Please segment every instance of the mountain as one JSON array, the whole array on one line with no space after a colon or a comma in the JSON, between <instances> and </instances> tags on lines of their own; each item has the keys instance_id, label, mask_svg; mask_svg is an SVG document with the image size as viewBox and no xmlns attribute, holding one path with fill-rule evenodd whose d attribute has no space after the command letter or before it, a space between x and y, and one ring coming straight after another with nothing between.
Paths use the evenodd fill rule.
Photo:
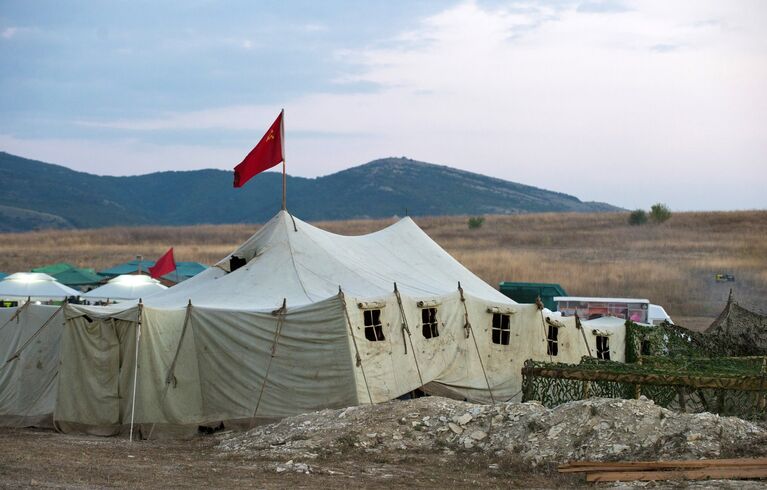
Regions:
<instances>
[{"instance_id":1,"label":"mountain","mask_svg":"<svg viewBox=\"0 0 767 490\"><path fill-rule=\"evenodd\" d=\"M281 204L281 174L272 172L261 173L240 189L232 189L232 172L214 169L191 171L161 172L137 176L99 176L0 152L0 231L19 231L44 228L85 228L130 225L184 225L210 223L264 222L275 214ZM501 214L553 211L615 211L621 209L604 203L583 202L572 196L442 166L401 158L385 158L319 178L287 177L288 210L305 220L371 218L408 214L413 215L458 215Z\"/></svg>"}]
</instances>

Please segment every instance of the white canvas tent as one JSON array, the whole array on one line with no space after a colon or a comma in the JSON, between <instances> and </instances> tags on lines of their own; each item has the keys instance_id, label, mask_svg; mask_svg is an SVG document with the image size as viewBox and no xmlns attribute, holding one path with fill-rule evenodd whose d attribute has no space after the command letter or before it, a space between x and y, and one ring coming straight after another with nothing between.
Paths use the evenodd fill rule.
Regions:
<instances>
[{"instance_id":1,"label":"white canvas tent","mask_svg":"<svg viewBox=\"0 0 767 490\"><path fill-rule=\"evenodd\" d=\"M80 292L60 283L54 278L48 274L31 272L19 272L9 275L0 281L0 298L30 298L33 300L61 300L70 296L78 296Z\"/></svg>"},{"instance_id":2,"label":"white canvas tent","mask_svg":"<svg viewBox=\"0 0 767 490\"><path fill-rule=\"evenodd\" d=\"M157 280L145 275L120 275L110 280L105 284L88 292L81 295L82 298L89 300L105 300L114 301L135 300L148 297L168 289Z\"/></svg>"},{"instance_id":3,"label":"white canvas tent","mask_svg":"<svg viewBox=\"0 0 767 490\"><path fill-rule=\"evenodd\" d=\"M13 427L34 426L51 427L58 389L57 380L59 364L59 347L64 322L63 307L36 305L32 303L26 303L19 308L0 308L0 425Z\"/></svg>"},{"instance_id":4,"label":"white canvas tent","mask_svg":"<svg viewBox=\"0 0 767 490\"><path fill-rule=\"evenodd\" d=\"M159 427L189 426L224 421L271 419L324 408L383 402L416 390L482 402L520 398L522 364L529 358L573 362L596 350L595 337L587 322L578 330L573 318L561 318L533 305L518 305L482 281L436 244L408 217L376 233L354 237L335 235L295 219L283 210L226 259L195 277L138 303L107 308L67 305L64 310L66 324L61 337L58 389L53 418L60 429L112 434L133 421L146 433ZM600 334L611 336L612 359L622 361L622 329L601 327Z\"/></svg>"}]
</instances>

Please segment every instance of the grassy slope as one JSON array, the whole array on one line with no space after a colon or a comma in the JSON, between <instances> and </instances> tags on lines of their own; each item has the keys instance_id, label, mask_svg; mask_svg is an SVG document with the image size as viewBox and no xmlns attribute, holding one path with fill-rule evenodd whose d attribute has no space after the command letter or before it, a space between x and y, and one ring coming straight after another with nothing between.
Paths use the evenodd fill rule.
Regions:
<instances>
[{"instance_id":1,"label":"grassy slope","mask_svg":"<svg viewBox=\"0 0 767 490\"><path fill-rule=\"evenodd\" d=\"M485 225L477 230L468 230L465 217L433 217L415 219L428 234L474 272L494 286L502 280L560 282L573 295L645 297L666 307L672 317L715 316L722 307L730 287L735 287L736 297L746 306L767 311L767 211L746 212L676 213L668 223L631 227L626 224L627 213L554 213L508 216L488 216ZM252 225L205 225L189 227L170 227L110 228L95 230L46 231L0 235L0 271L12 272L61 261L99 269L130 259L139 253L149 258L158 256L173 245L177 260L211 263L223 257L258 228ZM360 234L379 229L394 221L390 219L318 223L321 227L337 233ZM734 273L736 283L714 283L713 274L717 272Z\"/></svg>"}]
</instances>

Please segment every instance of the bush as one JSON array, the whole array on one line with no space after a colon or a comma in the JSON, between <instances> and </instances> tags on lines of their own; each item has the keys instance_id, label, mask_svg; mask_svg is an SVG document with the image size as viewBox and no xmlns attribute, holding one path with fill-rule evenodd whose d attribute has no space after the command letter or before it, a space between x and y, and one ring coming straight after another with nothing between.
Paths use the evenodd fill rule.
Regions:
<instances>
[{"instance_id":1,"label":"bush","mask_svg":"<svg viewBox=\"0 0 767 490\"><path fill-rule=\"evenodd\" d=\"M485 218L481 216L477 216L479 217L470 217L468 220L468 225L469 229L476 229L480 228L483 224L485 220Z\"/></svg>"},{"instance_id":2,"label":"bush","mask_svg":"<svg viewBox=\"0 0 767 490\"><path fill-rule=\"evenodd\" d=\"M650 214L650 218L653 222L658 224L666 221L670 218L672 213L666 205L661 203L656 203L651 207Z\"/></svg>"},{"instance_id":3,"label":"bush","mask_svg":"<svg viewBox=\"0 0 767 490\"><path fill-rule=\"evenodd\" d=\"M644 210L638 209L631 212L629 216L628 221L630 225L640 225L645 224L648 220L647 214Z\"/></svg>"}]
</instances>

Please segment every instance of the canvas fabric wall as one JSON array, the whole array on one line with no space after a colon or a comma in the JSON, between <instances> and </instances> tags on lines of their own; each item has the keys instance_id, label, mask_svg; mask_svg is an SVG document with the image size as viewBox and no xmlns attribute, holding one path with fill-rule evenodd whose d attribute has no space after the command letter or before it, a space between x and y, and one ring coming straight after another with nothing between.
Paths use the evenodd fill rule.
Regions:
<instances>
[{"instance_id":1,"label":"canvas fabric wall","mask_svg":"<svg viewBox=\"0 0 767 490\"><path fill-rule=\"evenodd\" d=\"M273 419L328 407L340 407L358 404L343 308L337 296L329 300L294 309L288 307L283 318L272 312L248 312L192 307L188 310L165 310L135 307L116 316L99 316L98 308L73 306L67 308L67 328L62 341L61 382L55 414L56 425L63 431L83 431L102 435L119 433L130 423L133 403L133 380L136 375L136 389L134 421L145 434L156 424L168 428L176 426L194 426L222 421ZM141 334L138 346L138 371L135 365L139 310L141 314Z\"/></svg>"},{"instance_id":2,"label":"canvas fabric wall","mask_svg":"<svg viewBox=\"0 0 767 490\"><path fill-rule=\"evenodd\" d=\"M59 346L64 320L63 311L58 307L28 303L22 307L0 309L0 425L7 427L21 427L28 426L51 427L58 383Z\"/></svg>"},{"instance_id":3,"label":"canvas fabric wall","mask_svg":"<svg viewBox=\"0 0 767 490\"><path fill-rule=\"evenodd\" d=\"M350 348L359 350L361 361L356 377L358 397L362 403L377 403L395 398L425 385L428 392L483 403L521 399L521 370L525 360L532 359L577 363L586 355L596 355L596 334L608 337L612 360L625 361L625 331L623 320L611 318L583 322L582 329L577 329L574 317L563 317L548 310L539 311L536 305L499 303L465 294L463 303L457 292L439 298L401 298L410 336L403 327L404 323L395 294L373 299L347 298L347 307L351 325ZM365 309L380 309L384 341L372 341L365 337L364 314ZM509 315L509 345L493 343L492 325L494 312ZM424 307L437 309L439 337L426 338L423 333L422 309L421 301ZM548 335L547 317L558 326L558 353L554 356L547 355ZM465 328L467 316L471 329Z\"/></svg>"}]
</instances>

